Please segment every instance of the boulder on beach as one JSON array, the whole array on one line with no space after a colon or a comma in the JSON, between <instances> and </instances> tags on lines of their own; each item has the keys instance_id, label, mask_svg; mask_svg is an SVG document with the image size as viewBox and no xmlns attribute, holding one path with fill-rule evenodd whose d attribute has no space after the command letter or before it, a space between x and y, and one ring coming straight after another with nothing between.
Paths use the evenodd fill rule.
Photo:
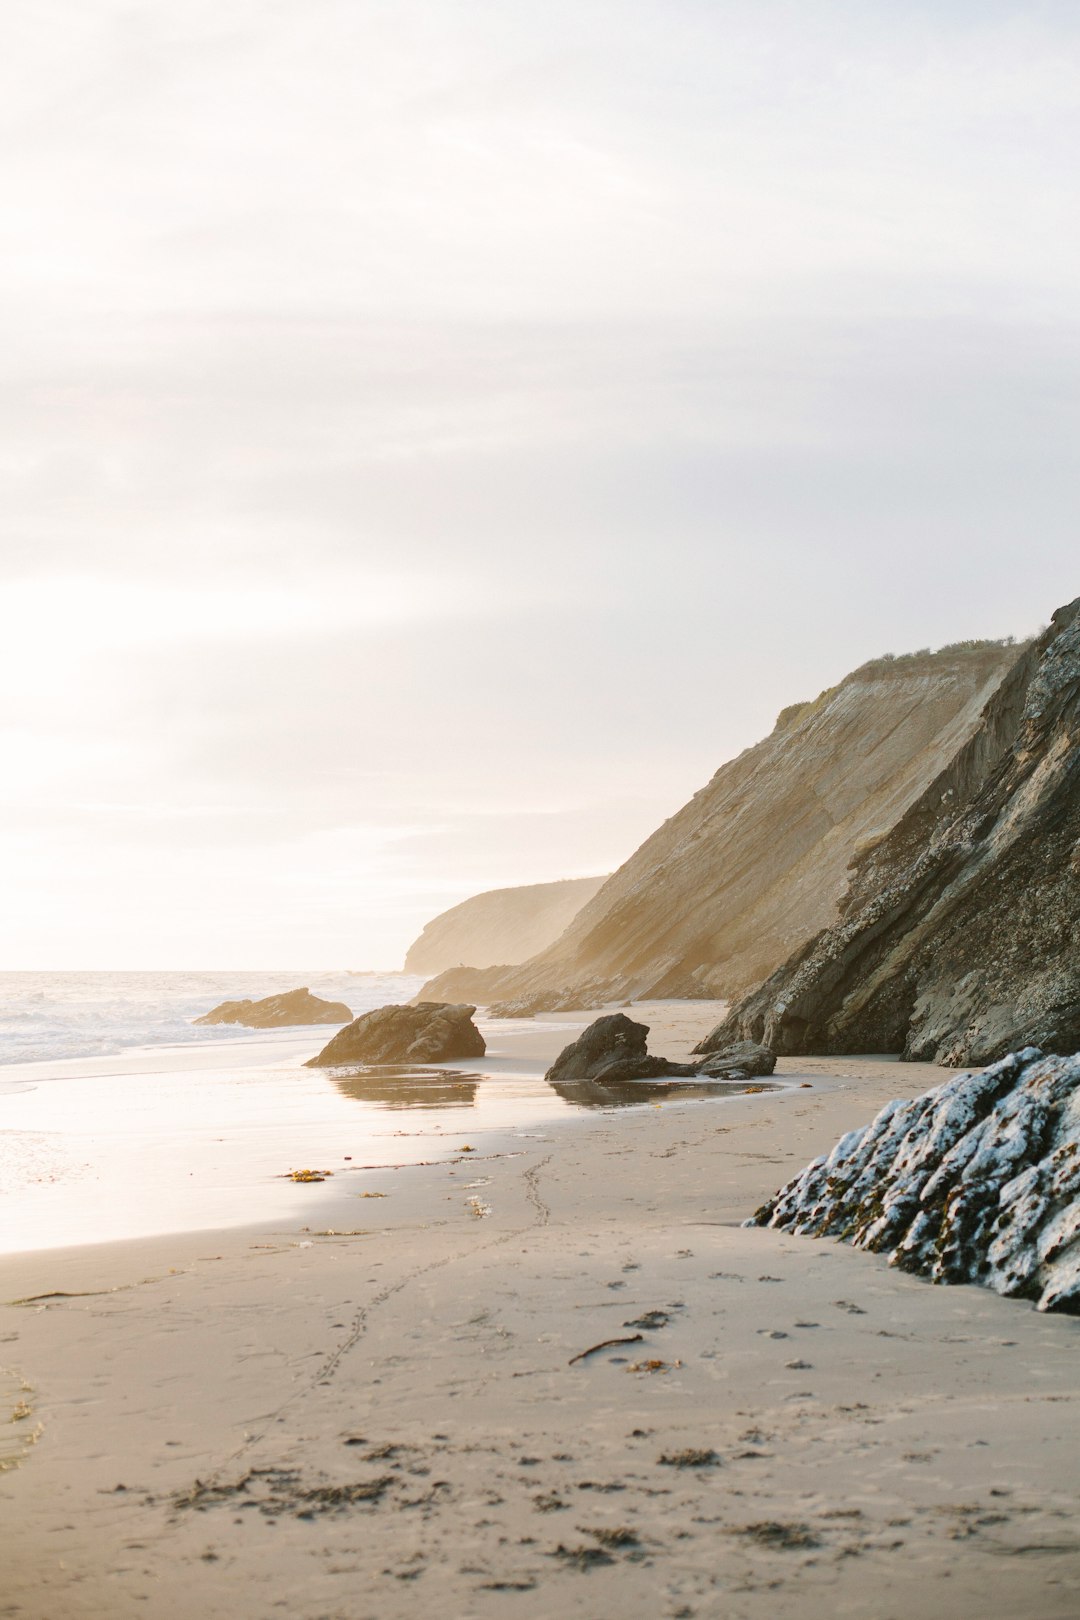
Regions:
<instances>
[{"instance_id":1,"label":"boulder on beach","mask_svg":"<svg viewBox=\"0 0 1080 1620\"><path fill-rule=\"evenodd\" d=\"M679 1064L648 1053L647 1042L649 1027L631 1020L622 1013L614 1013L596 1020L571 1044L564 1049L544 1077L551 1083L581 1080L625 1081L696 1075L699 1071L697 1065Z\"/></svg>"},{"instance_id":2,"label":"boulder on beach","mask_svg":"<svg viewBox=\"0 0 1080 1620\"><path fill-rule=\"evenodd\" d=\"M770 1226L801 1235L837 1238L887 1256L893 1265L942 1284L980 1284L1006 1296L1033 1301L1037 1309L1080 1315L1080 1056L1057 1057L1028 1046L978 1074L964 1073L912 1100L890 1102L866 1128L847 1133L827 1156L816 1159L745 1224Z\"/></svg>"},{"instance_id":3,"label":"boulder on beach","mask_svg":"<svg viewBox=\"0 0 1080 1620\"><path fill-rule=\"evenodd\" d=\"M422 1002L415 1006L391 1005L372 1010L355 1019L339 1032L307 1066L327 1067L345 1064L433 1063L484 1056L487 1044L473 1022L474 1005Z\"/></svg>"},{"instance_id":4,"label":"boulder on beach","mask_svg":"<svg viewBox=\"0 0 1080 1620\"><path fill-rule=\"evenodd\" d=\"M694 1054L707 1053L697 1072L704 1076L723 1078L766 1076L773 1073L777 1062L776 1054L769 1048L753 1041L728 1042L716 1048L709 1046L713 1036L708 1036L693 1049Z\"/></svg>"},{"instance_id":5,"label":"boulder on beach","mask_svg":"<svg viewBox=\"0 0 1080 1620\"><path fill-rule=\"evenodd\" d=\"M221 1025L232 1024L255 1028L277 1028L298 1025L327 1024L346 1024L352 1017L351 1009L343 1003L327 1001L311 994L310 990L305 987L257 1000L245 999L225 1002L192 1022L199 1025Z\"/></svg>"}]
</instances>

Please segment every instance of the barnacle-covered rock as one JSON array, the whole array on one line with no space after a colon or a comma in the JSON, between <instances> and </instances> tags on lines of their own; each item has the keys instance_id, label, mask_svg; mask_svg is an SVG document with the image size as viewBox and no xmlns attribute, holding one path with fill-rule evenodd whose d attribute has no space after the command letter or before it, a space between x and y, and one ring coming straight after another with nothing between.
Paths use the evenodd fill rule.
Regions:
<instances>
[{"instance_id":1,"label":"barnacle-covered rock","mask_svg":"<svg viewBox=\"0 0 1080 1620\"><path fill-rule=\"evenodd\" d=\"M888 1256L891 1263L940 1283L979 1283L1007 1296L1033 1300L1038 1309L1080 1314L1080 1057L1047 1056L1030 1046L1008 1056L979 1074L964 1073L912 1100L889 1102L866 1128L845 1134L828 1155L814 1161L745 1224L777 1227L801 1235L835 1237Z\"/></svg>"}]
</instances>

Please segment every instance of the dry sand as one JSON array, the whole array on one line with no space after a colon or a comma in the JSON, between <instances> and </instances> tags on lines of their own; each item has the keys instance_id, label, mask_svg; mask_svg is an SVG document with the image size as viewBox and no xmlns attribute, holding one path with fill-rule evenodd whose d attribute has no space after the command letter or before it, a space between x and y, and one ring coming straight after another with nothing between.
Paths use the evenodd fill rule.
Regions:
<instances>
[{"instance_id":1,"label":"dry sand","mask_svg":"<svg viewBox=\"0 0 1080 1620\"><path fill-rule=\"evenodd\" d=\"M976 1289L936 1289L847 1248L738 1226L782 1180L893 1096L917 1093L940 1077L938 1070L872 1060L793 1060L780 1066L791 1089L726 1102L595 1113L525 1137L484 1135L447 1163L337 1177L286 1227L192 1234L8 1258L0 1314L0 1403L22 1412L0 1456L23 1464L0 1474L0 1615L33 1620L219 1620L287 1614L297 1620L394 1620L430 1609L452 1617L656 1617L1062 1620L1080 1613L1080 1501L1077 1486L1080 1321L1045 1317ZM692 1004L642 1009L657 1049L677 1058L709 1024L713 1008ZM559 1050L567 1030L540 1022L512 1036L537 1057ZM642 1337L574 1360L601 1340Z\"/></svg>"}]
</instances>

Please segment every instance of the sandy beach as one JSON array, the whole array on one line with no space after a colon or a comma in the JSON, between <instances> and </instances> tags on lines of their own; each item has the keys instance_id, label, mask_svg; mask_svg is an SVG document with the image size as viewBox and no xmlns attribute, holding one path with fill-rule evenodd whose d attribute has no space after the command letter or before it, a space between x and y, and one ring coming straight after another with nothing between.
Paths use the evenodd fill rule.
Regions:
<instances>
[{"instance_id":1,"label":"sandy beach","mask_svg":"<svg viewBox=\"0 0 1080 1620\"><path fill-rule=\"evenodd\" d=\"M1041 1315L979 1289L937 1289L844 1247L739 1226L777 1185L891 1098L924 1091L942 1072L873 1058L782 1061L782 1089L736 1098L503 1119L480 1128L464 1109L425 1163L404 1168L346 1166L257 1223L9 1255L1 1262L0 1399L16 1417L0 1457L4 1547L0 1615L32 1620L151 1615L166 1620L288 1614L302 1620L396 1620L432 1606L453 1617L653 1617L1065 1620L1080 1608L1080 1499L1076 1462L1080 1321ZM707 1003L641 1007L657 1051L681 1059L716 1014ZM506 1066L540 1069L582 1023L581 1015L515 1026L503 1034Z\"/></svg>"}]
</instances>

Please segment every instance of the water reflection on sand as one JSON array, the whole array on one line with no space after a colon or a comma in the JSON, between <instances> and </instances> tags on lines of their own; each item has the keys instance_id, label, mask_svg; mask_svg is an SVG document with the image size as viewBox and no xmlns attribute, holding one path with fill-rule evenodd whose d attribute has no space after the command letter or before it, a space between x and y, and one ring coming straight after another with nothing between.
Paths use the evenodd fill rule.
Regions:
<instances>
[{"instance_id":1,"label":"water reflection on sand","mask_svg":"<svg viewBox=\"0 0 1080 1620\"><path fill-rule=\"evenodd\" d=\"M592 1081L548 1082L565 1102L580 1108L618 1108L670 1101L713 1099L755 1092L780 1089L778 1085L744 1082L691 1082L665 1082L631 1081L612 1082Z\"/></svg>"},{"instance_id":2,"label":"water reflection on sand","mask_svg":"<svg viewBox=\"0 0 1080 1620\"><path fill-rule=\"evenodd\" d=\"M477 1088L486 1081L484 1074L406 1065L370 1065L350 1070L335 1070L329 1076L342 1095L382 1108L397 1109L467 1108L477 1106ZM684 1082L617 1081L538 1082L549 1086L566 1104L574 1108L593 1109L625 1108L672 1101L707 1100L759 1091L781 1089L770 1083L695 1081ZM535 1080L528 1083L533 1090L539 1083Z\"/></svg>"},{"instance_id":3,"label":"water reflection on sand","mask_svg":"<svg viewBox=\"0 0 1080 1620\"><path fill-rule=\"evenodd\" d=\"M347 1072L335 1071L331 1076L336 1087L344 1095L369 1104L390 1109L429 1109L475 1106L477 1086L484 1079L481 1075L450 1070L402 1065L372 1065Z\"/></svg>"}]
</instances>

